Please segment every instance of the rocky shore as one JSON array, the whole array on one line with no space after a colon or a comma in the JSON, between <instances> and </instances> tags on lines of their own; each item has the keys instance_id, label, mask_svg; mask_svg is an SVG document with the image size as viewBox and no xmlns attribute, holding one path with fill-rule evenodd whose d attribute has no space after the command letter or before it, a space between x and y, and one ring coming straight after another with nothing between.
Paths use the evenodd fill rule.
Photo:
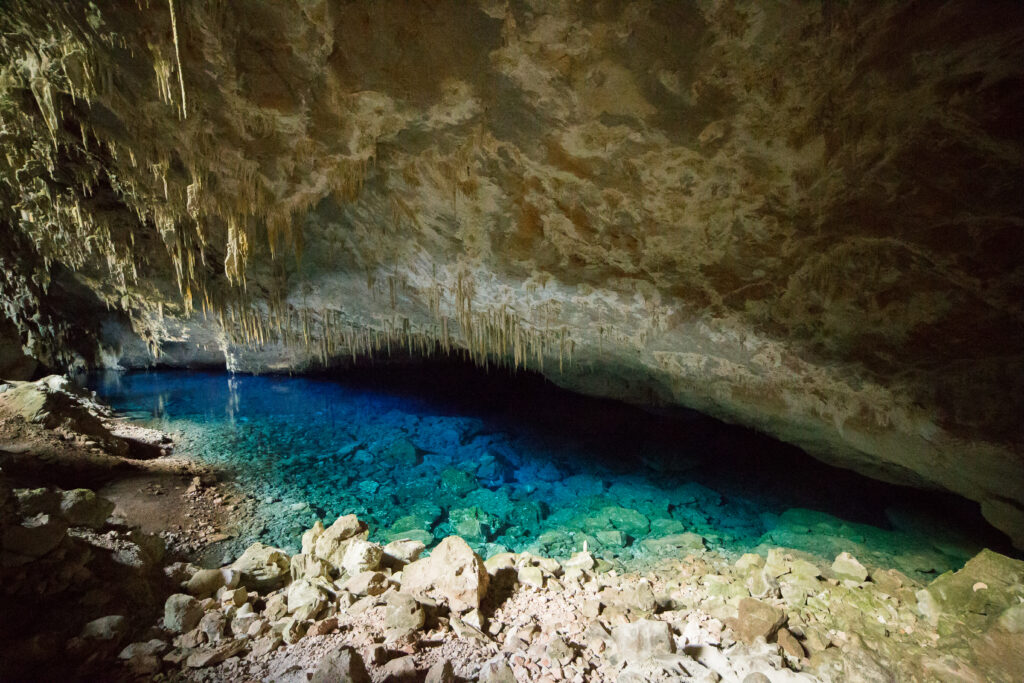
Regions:
<instances>
[{"instance_id":1,"label":"rocky shore","mask_svg":"<svg viewBox=\"0 0 1024 683\"><path fill-rule=\"evenodd\" d=\"M53 470L57 474L74 449L83 461L122 458L121 466L141 466L119 439L102 407L52 379L0 391L3 479L0 483L3 597L1 679L204 681L622 681L874 681L911 680L1018 681L1024 671L1024 563L985 549L960 569L923 583L893 568L872 566L843 551L831 562L782 546L736 559L706 548L697 534L665 541L673 549L641 569L624 570L585 549L561 560L530 553L499 553L484 559L460 536L449 536L427 554L423 543L413 538L371 543L367 524L354 514L315 524L301 535L298 554L257 542L223 566L201 551L223 539L247 515L247 503L201 470L181 469L157 491L151 484L146 496L181 514L180 529L141 530L154 519L133 519L131 504L110 501L91 490L46 484L25 463L36 451L65 447ZM175 457L164 455L148 462L168 467ZM148 443L168 450L158 434ZM136 481L137 468L119 481ZM104 490L124 491L108 481Z\"/></svg>"}]
</instances>

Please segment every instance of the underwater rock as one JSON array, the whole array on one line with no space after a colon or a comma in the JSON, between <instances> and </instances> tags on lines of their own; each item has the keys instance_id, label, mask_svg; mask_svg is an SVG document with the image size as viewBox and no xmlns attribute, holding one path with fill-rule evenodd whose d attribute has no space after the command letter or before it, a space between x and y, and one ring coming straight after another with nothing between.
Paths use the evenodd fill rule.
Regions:
<instances>
[{"instance_id":1,"label":"underwater rock","mask_svg":"<svg viewBox=\"0 0 1024 683\"><path fill-rule=\"evenodd\" d=\"M489 577L483 562L464 540L454 535L442 540L428 558L420 559L406 566L402 574L402 589L417 597L435 598L444 601L455 613L478 608L487 590Z\"/></svg>"},{"instance_id":2,"label":"underwater rock","mask_svg":"<svg viewBox=\"0 0 1024 683\"><path fill-rule=\"evenodd\" d=\"M610 506L602 509L601 514L614 528L623 532L634 538L638 538L646 535L650 527L649 519L637 510L616 506Z\"/></svg>"},{"instance_id":3,"label":"underwater rock","mask_svg":"<svg viewBox=\"0 0 1024 683\"><path fill-rule=\"evenodd\" d=\"M690 532L679 533L657 538L644 538L639 545L647 552L653 555L677 555L706 550L704 538L697 534Z\"/></svg>"},{"instance_id":4,"label":"underwater rock","mask_svg":"<svg viewBox=\"0 0 1024 683\"><path fill-rule=\"evenodd\" d=\"M420 459L418 450L414 444L406 439L400 439L395 441L384 451L383 456L395 466L400 467L413 467L417 465Z\"/></svg>"},{"instance_id":5,"label":"underwater rock","mask_svg":"<svg viewBox=\"0 0 1024 683\"><path fill-rule=\"evenodd\" d=\"M385 534L385 538L390 542L402 541L404 540L417 542L427 547L434 543L435 537L433 533L420 529L410 529L408 530L390 531Z\"/></svg>"},{"instance_id":6,"label":"underwater rock","mask_svg":"<svg viewBox=\"0 0 1024 683\"><path fill-rule=\"evenodd\" d=\"M441 490L457 498L461 498L478 488L479 484L475 475L464 470L449 467L444 469L441 474Z\"/></svg>"}]
</instances>

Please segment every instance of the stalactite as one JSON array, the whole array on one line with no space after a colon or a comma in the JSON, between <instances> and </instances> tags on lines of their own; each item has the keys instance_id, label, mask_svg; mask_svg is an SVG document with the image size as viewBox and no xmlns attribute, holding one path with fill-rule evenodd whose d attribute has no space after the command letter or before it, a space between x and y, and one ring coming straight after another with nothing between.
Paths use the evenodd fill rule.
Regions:
<instances>
[{"instance_id":1,"label":"stalactite","mask_svg":"<svg viewBox=\"0 0 1024 683\"><path fill-rule=\"evenodd\" d=\"M185 89L184 76L180 52L179 40L176 16L174 5L174 0L168 0L172 30L173 40L178 69L178 76L181 92L182 118L188 118L188 112Z\"/></svg>"}]
</instances>

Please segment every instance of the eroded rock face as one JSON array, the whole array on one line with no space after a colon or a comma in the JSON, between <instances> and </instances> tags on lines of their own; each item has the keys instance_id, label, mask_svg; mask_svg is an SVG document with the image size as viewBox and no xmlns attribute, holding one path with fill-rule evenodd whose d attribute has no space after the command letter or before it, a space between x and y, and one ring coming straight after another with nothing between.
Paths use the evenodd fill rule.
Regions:
<instances>
[{"instance_id":1,"label":"eroded rock face","mask_svg":"<svg viewBox=\"0 0 1024 683\"><path fill-rule=\"evenodd\" d=\"M479 362L526 365L573 389L651 404L682 404L773 433L831 461L888 480L948 489L979 501L986 516L1024 546L1024 459L1020 421L1024 371L1022 138L1024 8L955 1L927 10L911 5L778 4L442 2L413 7L364 2L242 2L226 12L199 3L61 6L13 1L0 18L0 112L7 155L0 163L1 282L4 310L28 351L45 363L71 362L92 345L90 363L221 362L236 370L298 369L400 350L467 353ZM111 316L87 315L73 284L112 308Z\"/></svg>"}]
</instances>

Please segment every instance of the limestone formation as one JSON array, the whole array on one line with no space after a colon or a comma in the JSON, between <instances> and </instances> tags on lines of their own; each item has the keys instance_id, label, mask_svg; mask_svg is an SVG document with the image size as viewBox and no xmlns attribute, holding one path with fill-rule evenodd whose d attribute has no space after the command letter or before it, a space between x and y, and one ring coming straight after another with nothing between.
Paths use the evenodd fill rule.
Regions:
<instances>
[{"instance_id":1,"label":"limestone formation","mask_svg":"<svg viewBox=\"0 0 1024 683\"><path fill-rule=\"evenodd\" d=\"M415 596L424 596L443 600L453 611L460 612L478 608L487 590L489 577L482 560L468 545L464 540L455 535L444 539L435 547L430 556L407 565L402 572L403 589Z\"/></svg>"},{"instance_id":2,"label":"limestone formation","mask_svg":"<svg viewBox=\"0 0 1024 683\"><path fill-rule=\"evenodd\" d=\"M302 370L399 355L459 355L485 366L530 367L573 389L647 404L685 405L774 434L836 464L889 480L955 492L979 502L987 518L1024 545L1024 459L1021 428L1024 331L1020 178L1024 173L1020 88L1024 10L1016 3L949 2L933 9L910 3L545 3L446 0L398 9L371 2L118 3L11 0L0 14L0 106L6 155L0 162L0 299L0 370L23 376L35 361L51 369L221 362L233 370ZM416 462L404 445L395 462Z\"/></svg>"}]
</instances>

